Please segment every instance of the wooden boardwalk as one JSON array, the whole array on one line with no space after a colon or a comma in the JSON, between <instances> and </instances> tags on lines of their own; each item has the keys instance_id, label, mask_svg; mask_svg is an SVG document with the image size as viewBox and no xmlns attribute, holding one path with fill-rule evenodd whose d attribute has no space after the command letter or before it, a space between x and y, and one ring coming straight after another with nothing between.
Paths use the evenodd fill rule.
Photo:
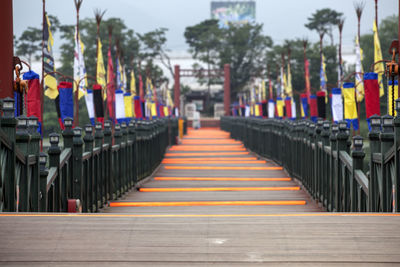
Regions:
<instances>
[{"instance_id":1,"label":"wooden boardwalk","mask_svg":"<svg viewBox=\"0 0 400 267\"><path fill-rule=\"evenodd\" d=\"M240 143L229 138L227 133L214 129L190 130L180 145L171 147L158 171L136 191L129 192L122 200L113 202L99 214L0 214L0 265L59 266L116 266L266 266L300 266L375 266L400 264L400 214L339 214L323 212L279 166L269 160L265 161L250 153Z\"/></svg>"}]
</instances>

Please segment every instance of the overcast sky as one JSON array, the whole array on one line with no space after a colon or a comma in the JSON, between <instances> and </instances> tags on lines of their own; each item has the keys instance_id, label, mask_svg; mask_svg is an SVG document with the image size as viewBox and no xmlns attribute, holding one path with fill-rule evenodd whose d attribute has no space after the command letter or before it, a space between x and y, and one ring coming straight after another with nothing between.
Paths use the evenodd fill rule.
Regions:
<instances>
[{"instance_id":1,"label":"overcast sky","mask_svg":"<svg viewBox=\"0 0 400 267\"><path fill-rule=\"evenodd\" d=\"M185 27L196 24L210 17L210 6L211 0L84 0L81 10L81 18L93 17L94 8L108 9L104 18L117 17L122 19L129 28L141 33L147 32L159 27L165 27L169 29L168 36L168 48L172 50L181 50L187 48L183 35ZM318 9L330 8L343 13L346 19L343 32L343 41L346 46L352 45L357 29L357 21L352 0L256 0L256 21L264 24L264 32L273 38L275 43L280 43L286 39L301 38L306 37L315 42L318 38L316 33L310 31L304 27L308 17ZM14 6L14 34L18 37L28 26L41 27L42 5L42 0L13 0ZM73 0L46 0L46 9L48 13L57 16L62 24L72 24L76 23L75 9ZM372 32L372 24L374 17L374 0L363 0L366 4L362 17L361 28L362 33ZM390 15L398 14L398 0L379 0L379 10L378 14L379 20ZM56 45L56 52L59 45Z\"/></svg>"}]
</instances>

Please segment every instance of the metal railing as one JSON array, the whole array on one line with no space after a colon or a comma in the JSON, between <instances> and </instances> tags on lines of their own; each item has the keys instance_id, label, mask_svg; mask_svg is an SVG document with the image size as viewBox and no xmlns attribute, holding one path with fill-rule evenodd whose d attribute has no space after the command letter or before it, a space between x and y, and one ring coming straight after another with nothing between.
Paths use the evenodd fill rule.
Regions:
<instances>
[{"instance_id":1,"label":"metal railing","mask_svg":"<svg viewBox=\"0 0 400 267\"><path fill-rule=\"evenodd\" d=\"M72 119L67 117L64 121L65 129L62 133L64 147L60 147L60 135L55 133L49 135L50 146L47 153L39 153L40 135L37 131L38 127L37 118L21 116L15 119L11 99L4 99L0 119L0 212L68 212L75 212L80 209L84 212L96 212L105 205L108 201L117 199L134 187L140 181L152 174L160 163L168 145L176 144L178 133L178 118L160 118L149 121L131 121L128 125L124 122L115 126L109 121L104 122L104 126L100 123L85 126L83 139L83 131L80 127L72 128Z\"/></svg>"},{"instance_id":2,"label":"metal railing","mask_svg":"<svg viewBox=\"0 0 400 267\"><path fill-rule=\"evenodd\" d=\"M310 195L328 211L345 212L365 211L376 212L398 212L400 201L400 116L394 117L387 115L380 117L375 115L370 118L372 129L369 135L370 148L371 154L364 165L363 137L354 135L352 143L349 139L349 132L346 121L342 121L336 124L320 120L316 123L306 120L295 121L287 120L235 117L221 117L221 129L230 132L232 138L243 141L246 147L262 156L269 158L282 165L291 176L297 178Z\"/></svg>"}]
</instances>

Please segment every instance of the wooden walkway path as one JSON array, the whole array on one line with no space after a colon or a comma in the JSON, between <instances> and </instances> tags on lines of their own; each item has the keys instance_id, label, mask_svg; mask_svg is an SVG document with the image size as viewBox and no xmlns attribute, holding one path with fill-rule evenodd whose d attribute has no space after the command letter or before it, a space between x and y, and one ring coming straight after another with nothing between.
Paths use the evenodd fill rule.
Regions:
<instances>
[{"instance_id":1,"label":"wooden walkway path","mask_svg":"<svg viewBox=\"0 0 400 267\"><path fill-rule=\"evenodd\" d=\"M99 214L0 214L0 265L105 266L113 265L132 266L262 266L268 264L275 266L348 266L372 266L400 264L400 214L339 214L323 212L279 166L269 160L265 161L250 153L238 142L229 138L227 133L214 129L190 130L180 145L171 147L158 171L136 191L128 193L122 200L113 202Z\"/></svg>"}]
</instances>

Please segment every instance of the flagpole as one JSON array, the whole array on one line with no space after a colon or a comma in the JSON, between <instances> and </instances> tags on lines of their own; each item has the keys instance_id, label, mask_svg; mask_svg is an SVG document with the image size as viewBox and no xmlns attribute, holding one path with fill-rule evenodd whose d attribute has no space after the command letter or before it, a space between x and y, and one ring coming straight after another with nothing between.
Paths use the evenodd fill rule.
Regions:
<instances>
[{"instance_id":1,"label":"flagpole","mask_svg":"<svg viewBox=\"0 0 400 267\"><path fill-rule=\"evenodd\" d=\"M378 0L375 0L375 21L377 29L378 29Z\"/></svg>"}]
</instances>

